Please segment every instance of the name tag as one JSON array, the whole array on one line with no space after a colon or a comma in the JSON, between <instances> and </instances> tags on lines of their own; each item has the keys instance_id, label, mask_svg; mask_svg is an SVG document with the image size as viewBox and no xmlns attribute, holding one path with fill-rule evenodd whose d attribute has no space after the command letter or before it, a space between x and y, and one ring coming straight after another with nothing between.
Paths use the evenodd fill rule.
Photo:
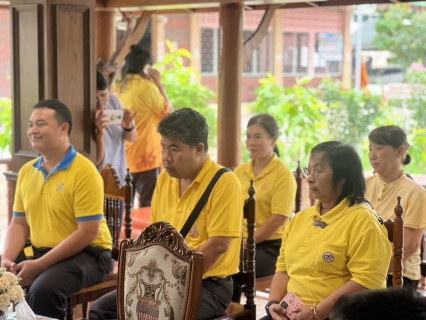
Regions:
<instances>
[{"instance_id":1,"label":"name tag","mask_svg":"<svg viewBox=\"0 0 426 320\"><path fill-rule=\"evenodd\" d=\"M324 222L319 220L315 220L313 224L314 226L319 227L323 229L325 228L327 224Z\"/></svg>"}]
</instances>

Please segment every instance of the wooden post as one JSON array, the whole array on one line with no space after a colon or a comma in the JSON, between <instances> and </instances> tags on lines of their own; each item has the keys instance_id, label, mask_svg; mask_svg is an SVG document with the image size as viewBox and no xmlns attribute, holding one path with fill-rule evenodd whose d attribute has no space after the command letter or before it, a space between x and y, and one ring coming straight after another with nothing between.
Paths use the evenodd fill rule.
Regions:
<instances>
[{"instance_id":1,"label":"wooden post","mask_svg":"<svg viewBox=\"0 0 426 320\"><path fill-rule=\"evenodd\" d=\"M97 9L96 14L96 61L100 58L106 63L110 58L116 49L116 34L115 19L116 13L114 9Z\"/></svg>"},{"instance_id":2,"label":"wooden post","mask_svg":"<svg viewBox=\"0 0 426 320\"><path fill-rule=\"evenodd\" d=\"M163 61L166 48L165 43L165 25L167 20L167 16L163 15L154 15L151 19L152 26L151 31L152 29L152 40L151 44L152 54L154 58L154 62Z\"/></svg>"},{"instance_id":3,"label":"wooden post","mask_svg":"<svg viewBox=\"0 0 426 320\"><path fill-rule=\"evenodd\" d=\"M240 3L220 4L220 34L219 75L219 96L218 119L218 163L229 168L234 168L241 162L241 91L242 69L243 45L243 3L239 2Z\"/></svg>"},{"instance_id":4,"label":"wooden post","mask_svg":"<svg viewBox=\"0 0 426 320\"><path fill-rule=\"evenodd\" d=\"M197 73L201 73L201 54L200 50L201 46L201 14L197 13L191 13L190 16L190 52L192 53L193 57L191 61L191 65Z\"/></svg>"},{"instance_id":5,"label":"wooden post","mask_svg":"<svg viewBox=\"0 0 426 320\"><path fill-rule=\"evenodd\" d=\"M283 10L276 10L274 14L274 22L273 26L274 40L273 51L274 49L274 76L276 80L276 85L283 86L283 57L284 47L283 38L284 40L283 33Z\"/></svg>"},{"instance_id":6,"label":"wooden post","mask_svg":"<svg viewBox=\"0 0 426 320\"><path fill-rule=\"evenodd\" d=\"M348 5L345 9L344 25L343 38L344 44L342 74L342 84L343 88L349 90L352 86L352 46L351 39L350 26L352 14L352 7Z\"/></svg>"},{"instance_id":7,"label":"wooden post","mask_svg":"<svg viewBox=\"0 0 426 320\"><path fill-rule=\"evenodd\" d=\"M398 203L394 210L395 215L393 233L393 249L394 257L393 264L394 262L393 269L393 287L403 287L403 265L402 261L404 254L403 244L404 234L404 221L402 217L404 210L400 202L402 197L398 196L397 199Z\"/></svg>"}]
</instances>

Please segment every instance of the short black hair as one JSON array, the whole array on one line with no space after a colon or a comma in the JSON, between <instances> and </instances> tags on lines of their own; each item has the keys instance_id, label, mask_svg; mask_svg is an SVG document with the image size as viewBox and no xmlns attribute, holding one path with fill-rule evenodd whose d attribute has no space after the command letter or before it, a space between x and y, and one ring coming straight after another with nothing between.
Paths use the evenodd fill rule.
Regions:
<instances>
[{"instance_id":1,"label":"short black hair","mask_svg":"<svg viewBox=\"0 0 426 320\"><path fill-rule=\"evenodd\" d=\"M249 121L247 125L247 129L251 126L255 124L258 124L263 127L268 134L269 138L271 138L278 137L279 133L278 124L277 122L271 115L267 114L258 114L260 115L253 116ZM275 145L273 151L278 157L280 156L279 151L279 150L276 144Z\"/></svg>"},{"instance_id":2,"label":"short black hair","mask_svg":"<svg viewBox=\"0 0 426 320\"><path fill-rule=\"evenodd\" d=\"M158 126L158 132L164 137L175 139L179 140L193 148L199 143L203 143L205 152L208 152L208 126L205 117L193 109L187 108L182 108L170 114L161 121Z\"/></svg>"},{"instance_id":3,"label":"short black hair","mask_svg":"<svg viewBox=\"0 0 426 320\"><path fill-rule=\"evenodd\" d=\"M408 151L409 145L405 131L401 128L397 126L393 125L386 126L382 126L375 129L370 132L368 139L374 143L380 145L391 145L394 149L398 149L400 146L404 146ZM411 156L407 153L403 161L403 165L408 165L411 161Z\"/></svg>"},{"instance_id":4,"label":"short black hair","mask_svg":"<svg viewBox=\"0 0 426 320\"><path fill-rule=\"evenodd\" d=\"M97 73L97 78L96 76L97 84L97 90L107 90L108 88L108 82L103 73L98 70Z\"/></svg>"},{"instance_id":5,"label":"short black hair","mask_svg":"<svg viewBox=\"0 0 426 320\"><path fill-rule=\"evenodd\" d=\"M371 290L367 290L341 297L332 308L329 318L331 320L375 320L379 319L394 320L422 320L426 319L426 301L424 297L415 290L403 288L386 288L388 289Z\"/></svg>"},{"instance_id":6,"label":"short black hair","mask_svg":"<svg viewBox=\"0 0 426 320\"><path fill-rule=\"evenodd\" d=\"M37 103L37 104L33 106L33 109L44 108L55 110L55 118L58 122L59 124L68 123L69 127L68 134L68 136L70 136L72 128L72 118L71 113L68 107L64 104L58 100L42 100Z\"/></svg>"},{"instance_id":7,"label":"short black hair","mask_svg":"<svg viewBox=\"0 0 426 320\"><path fill-rule=\"evenodd\" d=\"M127 56L127 65L125 69L127 69L127 74L140 74L143 70L146 64L154 65L153 64L153 58L150 52L146 50L144 50L141 46L137 45L132 45L130 49L130 53Z\"/></svg>"},{"instance_id":8,"label":"short black hair","mask_svg":"<svg viewBox=\"0 0 426 320\"><path fill-rule=\"evenodd\" d=\"M342 192L337 201L338 204L345 198L349 198L349 206L359 203L365 202L365 192L366 188L362 164L358 154L353 147L350 146L338 141L327 141L319 144L312 149L311 156L318 156L328 160L333 171L333 187L336 188L341 180L345 179Z\"/></svg>"}]
</instances>

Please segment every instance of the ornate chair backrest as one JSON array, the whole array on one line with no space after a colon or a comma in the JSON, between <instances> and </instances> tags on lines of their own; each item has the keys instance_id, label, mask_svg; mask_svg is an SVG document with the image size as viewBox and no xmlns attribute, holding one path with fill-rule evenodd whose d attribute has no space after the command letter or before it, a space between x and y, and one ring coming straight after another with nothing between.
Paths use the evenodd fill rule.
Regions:
<instances>
[{"instance_id":1,"label":"ornate chair backrest","mask_svg":"<svg viewBox=\"0 0 426 320\"><path fill-rule=\"evenodd\" d=\"M104 183L104 212L105 216L113 241L113 258L117 260L118 255L120 232L120 220L122 215L121 212L124 208L125 220L125 234L126 238L130 238L132 229L131 224L132 196L131 176L128 171L125 180L126 184L122 187L120 181L113 166L109 164L102 168L101 173Z\"/></svg>"},{"instance_id":2,"label":"ornate chair backrest","mask_svg":"<svg viewBox=\"0 0 426 320\"><path fill-rule=\"evenodd\" d=\"M120 320L140 319L177 320L193 320L197 319L200 301L203 267L203 254L189 248L178 231L167 222L157 222L147 227L135 240L128 239L123 240L120 247L118 288L117 297L118 316Z\"/></svg>"},{"instance_id":3,"label":"ornate chair backrest","mask_svg":"<svg viewBox=\"0 0 426 320\"><path fill-rule=\"evenodd\" d=\"M295 211L296 215L300 210L301 212L302 204L302 184L303 178L302 171L300 166L300 162L298 159L297 163L297 167L295 171L294 170L294 174L296 181L297 186L295 200Z\"/></svg>"},{"instance_id":4,"label":"ornate chair backrest","mask_svg":"<svg viewBox=\"0 0 426 320\"><path fill-rule=\"evenodd\" d=\"M403 283L403 264L402 264L404 240L404 221L402 216L405 211L400 202L402 197L398 196L397 199L397 204L394 210L396 216L394 220L387 220L384 224L388 232L388 236L389 240L393 245L393 287L402 287Z\"/></svg>"}]
</instances>

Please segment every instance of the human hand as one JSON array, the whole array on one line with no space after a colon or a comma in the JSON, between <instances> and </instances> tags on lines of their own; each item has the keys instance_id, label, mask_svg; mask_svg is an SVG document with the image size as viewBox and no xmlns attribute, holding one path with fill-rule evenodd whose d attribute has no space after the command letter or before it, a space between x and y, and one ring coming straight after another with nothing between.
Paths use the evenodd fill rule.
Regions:
<instances>
[{"instance_id":1,"label":"human hand","mask_svg":"<svg viewBox=\"0 0 426 320\"><path fill-rule=\"evenodd\" d=\"M294 312L296 314L295 320L316 320L318 319L316 315L314 313L310 306L304 305L303 306L295 309Z\"/></svg>"},{"instance_id":2,"label":"human hand","mask_svg":"<svg viewBox=\"0 0 426 320\"><path fill-rule=\"evenodd\" d=\"M131 110L127 109L124 109L123 112L123 120L121 124L122 127L125 128L129 129L131 128L133 124L133 120L136 114L136 111L132 116Z\"/></svg>"},{"instance_id":3,"label":"human hand","mask_svg":"<svg viewBox=\"0 0 426 320\"><path fill-rule=\"evenodd\" d=\"M23 279L20 281L20 285L23 287L31 285L36 278L43 270L43 268L38 259L35 260L27 260L23 261L15 266L12 270L16 272L14 273L16 274Z\"/></svg>"},{"instance_id":4,"label":"human hand","mask_svg":"<svg viewBox=\"0 0 426 320\"><path fill-rule=\"evenodd\" d=\"M161 75L159 71L153 68L150 68L148 72L148 75L151 79L157 86L158 87L162 86L161 77Z\"/></svg>"},{"instance_id":5,"label":"human hand","mask_svg":"<svg viewBox=\"0 0 426 320\"><path fill-rule=\"evenodd\" d=\"M16 276L16 272L14 271L13 271L16 265L16 263L8 259L1 259L1 263L0 267L3 268L4 268L8 271L14 273Z\"/></svg>"},{"instance_id":6,"label":"human hand","mask_svg":"<svg viewBox=\"0 0 426 320\"><path fill-rule=\"evenodd\" d=\"M109 127L109 123L108 116L105 114L104 114L102 110L100 111L98 111L97 114L95 121L96 129L97 129L97 133L102 135L102 137L105 133L105 128L107 128Z\"/></svg>"},{"instance_id":7,"label":"human hand","mask_svg":"<svg viewBox=\"0 0 426 320\"><path fill-rule=\"evenodd\" d=\"M271 305L270 305L268 310L269 310L270 315L273 320L288 320L288 318L286 315L286 309L281 306L282 305L277 304L273 304Z\"/></svg>"}]
</instances>

